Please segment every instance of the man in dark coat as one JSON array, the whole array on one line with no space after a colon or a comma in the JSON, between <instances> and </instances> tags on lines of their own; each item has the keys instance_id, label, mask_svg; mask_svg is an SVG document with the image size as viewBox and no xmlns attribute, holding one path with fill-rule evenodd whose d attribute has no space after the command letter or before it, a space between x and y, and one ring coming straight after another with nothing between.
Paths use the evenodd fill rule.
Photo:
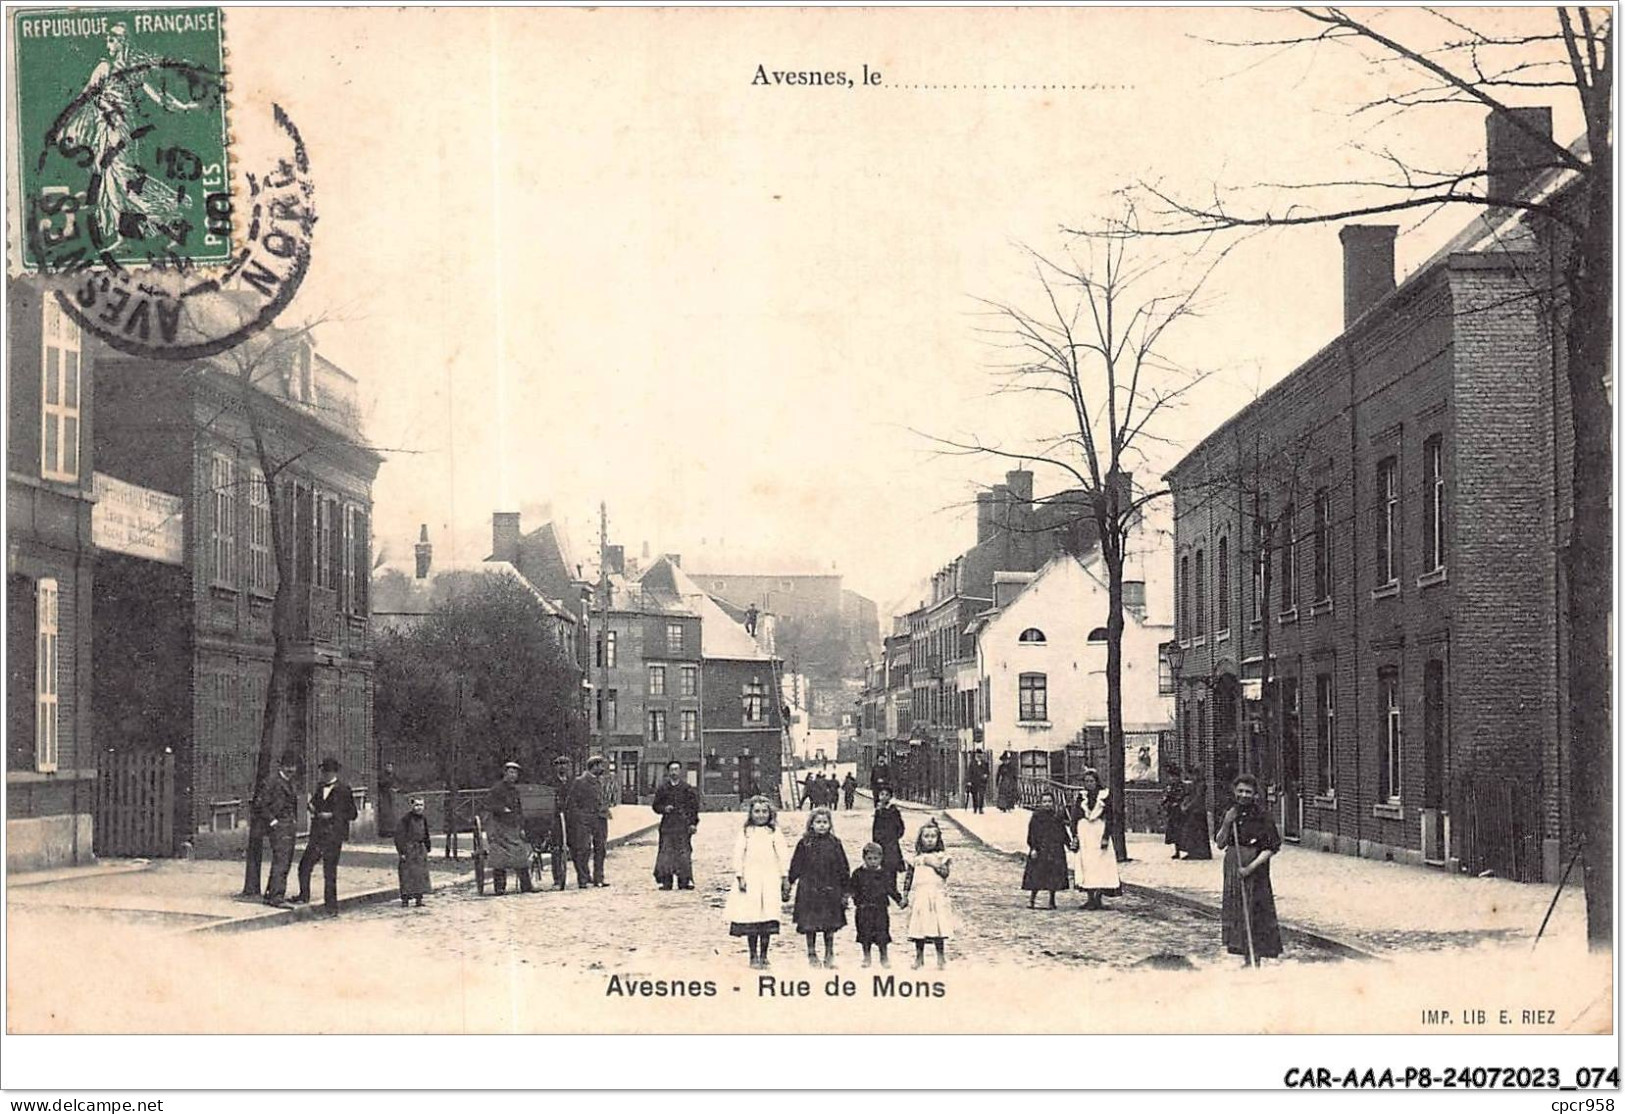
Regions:
<instances>
[{"instance_id":1,"label":"man in dark coat","mask_svg":"<svg viewBox=\"0 0 1625 1114\"><path fill-rule=\"evenodd\" d=\"M339 778L340 762L328 756L319 766L323 778L309 798L310 830L306 849L299 863L299 892L293 901L304 903L310 902L311 875L317 862L322 863L324 884L324 909L332 915L338 912L337 885L338 867L343 845L349 834L349 826L357 817L353 791L349 785Z\"/></svg>"},{"instance_id":2,"label":"man in dark coat","mask_svg":"<svg viewBox=\"0 0 1625 1114\"><path fill-rule=\"evenodd\" d=\"M871 767L870 784L871 791L878 805L879 792L880 788L892 786L892 771L886 757L882 757Z\"/></svg>"},{"instance_id":3,"label":"man in dark coat","mask_svg":"<svg viewBox=\"0 0 1625 1114\"><path fill-rule=\"evenodd\" d=\"M572 782L571 761L567 755L560 755L554 758L552 779L549 784L554 791L555 804L550 841L550 866L555 890L566 889L568 857L564 804Z\"/></svg>"},{"instance_id":4,"label":"man in dark coat","mask_svg":"<svg viewBox=\"0 0 1625 1114\"><path fill-rule=\"evenodd\" d=\"M685 780L682 762L673 759L666 766L666 780L657 790L652 803L653 811L660 815L659 844L654 869L655 877L661 889L671 890L674 876L680 889L693 890L692 837L699 824L701 803L698 791Z\"/></svg>"},{"instance_id":5,"label":"man in dark coat","mask_svg":"<svg viewBox=\"0 0 1625 1114\"><path fill-rule=\"evenodd\" d=\"M1224 851L1222 905L1222 940L1228 953L1246 956L1250 964L1260 958L1278 958L1283 951L1268 863L1283 845L1275 822L1260 800L1258 782L1250 773L1237 776L1232 789L1235 804L1221 819L1215 841Z\"/></svg>"},{"instance_id":6,"label":"man in dark coat","mask_svg":"<svg viewBox=\"0 0 1625 1114\"><path fill-rule=\"evenodd\" d=\"M580 888L608 885L603 876L606 853L608 822L613 805L610 787L604 775L608 764L601 755L593 755L588 762L586 771L572 782L565 803L568 840Z\"/></svg>"},{"instance_id":7,"label":"man in dark coat","mask_svg":"<svg viewBox=\"0 0 1625 1114\"><path fill-rule=\"evenodd\" d=\"M516 870L522 893L533 893L535 889L530 871L531 849L523 829L523 807L517 784L521 770L519 763L510 761L505 764L502 779L489 790L485 802L489 825L486 834L488 861L492 871L494 896L503 896L507 889L507 870Z\"/></svg>"},{"instance_id":8,"label":"man in dark coat","mask_svg":"<svg viewBox=\"0 0 1625 1114\"><path fill-rule=\"evenodd\" d=\"M271 871L263 900L266 904L280 908L291 908L286 898L287 879L292 863L297 821L297 792L292 781L298 766L298 756L290 753L282 756L277 772L263 785L255 804L255 809L269 836L272 854Z\"/></svg>"},{"instance_id":9,"label":"man in dark coat","mask_svg":"<svg viewBox=\"0 0 1625 1114\"><path fill-rule=\"evenodd\" d=\"M849 771L846 775L842 785L844 797L844 808L848 811L853 809L858 786L858 782L853 772Z\"/></svg>"},{"instance_id":10,"label":"man in dark coat","mask_svg":"<svg viewBox=\"0 0 1625 1114\"><path fill-rule=\"evenodd\" d=\"M1164 788L1162 802L1165 818L1165 844L1174 846L1172 859L1180 859L1179 845L1184 818L1182 810L1182 802L1185 795L1181 769L1177 764L1170 762L1167 767L1168 781Z\"/></svg>"},{"instance_id":11,"label":"man in dark coat","mask_svg":"<svg viewBox=\"0 0 1625 1114\"><path fill-rule=\"evenodd\" d=\"M973 813L980 814L984 811L985 794L989 779L989 771L982 752L976 752L970 761L966 776L966 787Z\"/></svg>"},{"instance_id":12,"label":"man in dark coat","mask_svg":"<svg viewBox=\"0 0 1625 1114\"><path fill-rule=\"evenodd\" d=\"M905 828L900 812L893 803L890 788L882 787L877 793L872 826L872 840L882 848L882 870L890 872L894 877L903 871L905 863L901 849L901 843Z\"/></svg>"},{"instance_id":13,"label":"man in dark coat","mask_svg":"<svg viewBox=\"0 0 1625 1114\"><path fill-rule=\"evenodd\" d=\"M395 797L396 783L393 763L385 763L382 767L378 779L375 811L377 823L377 831L380 838L389 838L393 836L397 819Z\"/></svg>"}]
</instances>

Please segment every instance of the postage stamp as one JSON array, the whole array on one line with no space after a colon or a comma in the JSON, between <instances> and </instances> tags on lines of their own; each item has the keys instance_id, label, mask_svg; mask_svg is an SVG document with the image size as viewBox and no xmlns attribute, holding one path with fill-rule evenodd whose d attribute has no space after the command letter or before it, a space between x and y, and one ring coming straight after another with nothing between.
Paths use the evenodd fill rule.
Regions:
<instances>
[{"instance_id":1,"label":"postage stamp","mask_svg":"<svg viewBox=\"0 0 1625 1114\"><path fill-rule=\"evenodd\" d=\"M227 263L232 247L231 197L221 12L214 8L94 9L23 11L15 16L17 143L25 231L21 261L26 269L60 273L96 261L126 267L178 261L194 267Z\"/></svg>"}]
</instances>

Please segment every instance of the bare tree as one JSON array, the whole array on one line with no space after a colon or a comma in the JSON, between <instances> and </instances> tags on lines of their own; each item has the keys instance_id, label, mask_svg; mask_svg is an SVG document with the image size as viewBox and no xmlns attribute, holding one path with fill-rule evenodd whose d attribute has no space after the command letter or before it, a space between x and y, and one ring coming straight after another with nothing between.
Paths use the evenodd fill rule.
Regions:
<instances>
[{"instance_id":1,"label":"bare tree","mask_svg":"<svg viewBox=\"0 0 1625 1114\"><path fill-rule=\"evenodd\" d=\"M1475 25L1485 14L1455 9L1426 11L1439 31L1428 43L1414 41L1413 29L1391 33L1383 13L1327 7L1296 7L1285 12L1301 29L1277 39L1227 44L1281 51L1351 48L1384 73L1402 75L1394 90L1351 110L1391 134L1411 112L1477 106L1503 121L1523 153L1517 181L1540 181L1541 189L1503 189L1486 165L1462 171L1428 170L1386 148L1374 152L1386 171L1373 179L1292 184L1292 203L1279 211L1253 207L1234 190L1198 204L1146 185L1164 220L1158 228L1134 228L1133 235L1200 235L1333 222L1412 211L1468 207L1485 212L1487 220L1515 216L1536 238L1557 280L1531 292L1543 300L1546 318L1560 334L1574 423L1573 525L1566 557L1572 810L1585 869L1588 937L1593 947L1607 947L1612 940L1613 860L1610 609L1599 605L1612 594L1612 414L1611 385L1613 284L1612 29L1609 9L1555 8L1548 25L1514 32L1489 32ZM1517 110L1512 101L1547 95L1573 99L1583 121L1583 136L1572 145L1556 141ZM1352 190L1362 191L1356 202L1338 201Z\"/></svg>"},{"instance_id":2,"label":"bare tree","mask_svg":"<svg viewBox=\"0 0 1625 1114\"><path fill-rule=\"evenodd\" d=\"M1132 465L1146 459L1145 447L1161 440L1157 424L1206 374L1183 367L1172 356L1171 334L1198 313L1200 295L1222 252L1192 275L1169 258L1149 258L1130 238L1081 238L1069 252L1052 258L1028 249L1036 286L1036 310L1011 302L981 300L990 321L982 333L1002 356L995 368L996 391L1041 399L1054 415L1053 432L1014 450L973 439L932 438L945 452L1041 463L1063 474L1076 487L1065 496L1073 514L1093 525L1108 583L1106 686L1108 773L1118 859L1127 860L1123 821L1124 761L1122 702L1123 571L1132 527L1143 505L1167 492L1131 490ZM1131 228L1134 217L1129 211L1122 222Z\"/></svg>"}]
</instances>

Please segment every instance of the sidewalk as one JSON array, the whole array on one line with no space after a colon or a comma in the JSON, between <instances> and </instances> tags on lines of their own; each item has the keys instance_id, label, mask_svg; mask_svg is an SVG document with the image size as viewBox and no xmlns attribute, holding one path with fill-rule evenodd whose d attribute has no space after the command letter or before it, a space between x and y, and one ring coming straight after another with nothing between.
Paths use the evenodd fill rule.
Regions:
<instances>
[{"instance_id":1,"label":"sidewalk","mask_svg":"<svg viewBox=\"0 0 1625 1114\"><path fill-rule=\"evenodd\" d=\"M104 860L93 865L9 877L7 891L8 913L31 912L96 916L155 925L178 931L229 931L261 928L321 916L320 872L313 879L316 901L311 905L277 910L258 899L238 897L243 877L242 861L198 859L157 859L153 860ZM399 894L393 842L357 841L346 844L339 871L339 908L393 899ZM658 817L645 806L618 806L610 821L610 847L642 834L658 824ZM460 859L443 858L443 836L436 835L431 867L437 875L453 874L456 878L440 885L473 883L473 862L464 839ZM297 858L290 879L290 892L296 889Z\"/></svg>"},{"instance_id":2,"label":"sidewalk","mask_svg":"<svg viewBox=\"0 0 1625 1114\"><path fill-rule=\"evenodd\" d=\"M1488 941L1533 941L1556 887L1445 873L1441 870L1304 849L1289 842L1271 862L1271 877L1281 922L1378 954L1469 947ZM1122 881L1217 909L1222 899L1222 851L1210 861L1172 860L1170 849L1157 834L1131 833L1128 838L1129 862L1121 864ZM1029 811L1019 808L1004 814L991 808L979 815L964 809L932 810L954 822L967 835L991 849L1024 857ZM1572 875L1543 938L1542 949L1585 940L1585 896ZM925 807L898 802L911 810Z\"/></svg>"}]
</instances>

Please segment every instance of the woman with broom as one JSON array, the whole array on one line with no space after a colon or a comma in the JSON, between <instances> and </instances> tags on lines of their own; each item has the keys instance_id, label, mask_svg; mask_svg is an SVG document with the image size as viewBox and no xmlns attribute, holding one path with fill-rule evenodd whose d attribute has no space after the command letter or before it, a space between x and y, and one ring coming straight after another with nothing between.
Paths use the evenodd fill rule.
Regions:
<instances>
[{"instance_id":1,"label":"woman with broom","mask_svg":"<svg viewBox=\"0 0 1625 1114\"><path fill-rule=\"evenodd\" d=\"M1270 859L1282 848L1278 828L1259 799L1259 784L1253 774L1239 774L1231 786L1234 803L1222 819L1214 841L1223 851L1222 942L1229 953L1246 957L1249 967L1262 958L1278 958L1283 952L1269 869Z\"/></svg>"}]
</instances>

